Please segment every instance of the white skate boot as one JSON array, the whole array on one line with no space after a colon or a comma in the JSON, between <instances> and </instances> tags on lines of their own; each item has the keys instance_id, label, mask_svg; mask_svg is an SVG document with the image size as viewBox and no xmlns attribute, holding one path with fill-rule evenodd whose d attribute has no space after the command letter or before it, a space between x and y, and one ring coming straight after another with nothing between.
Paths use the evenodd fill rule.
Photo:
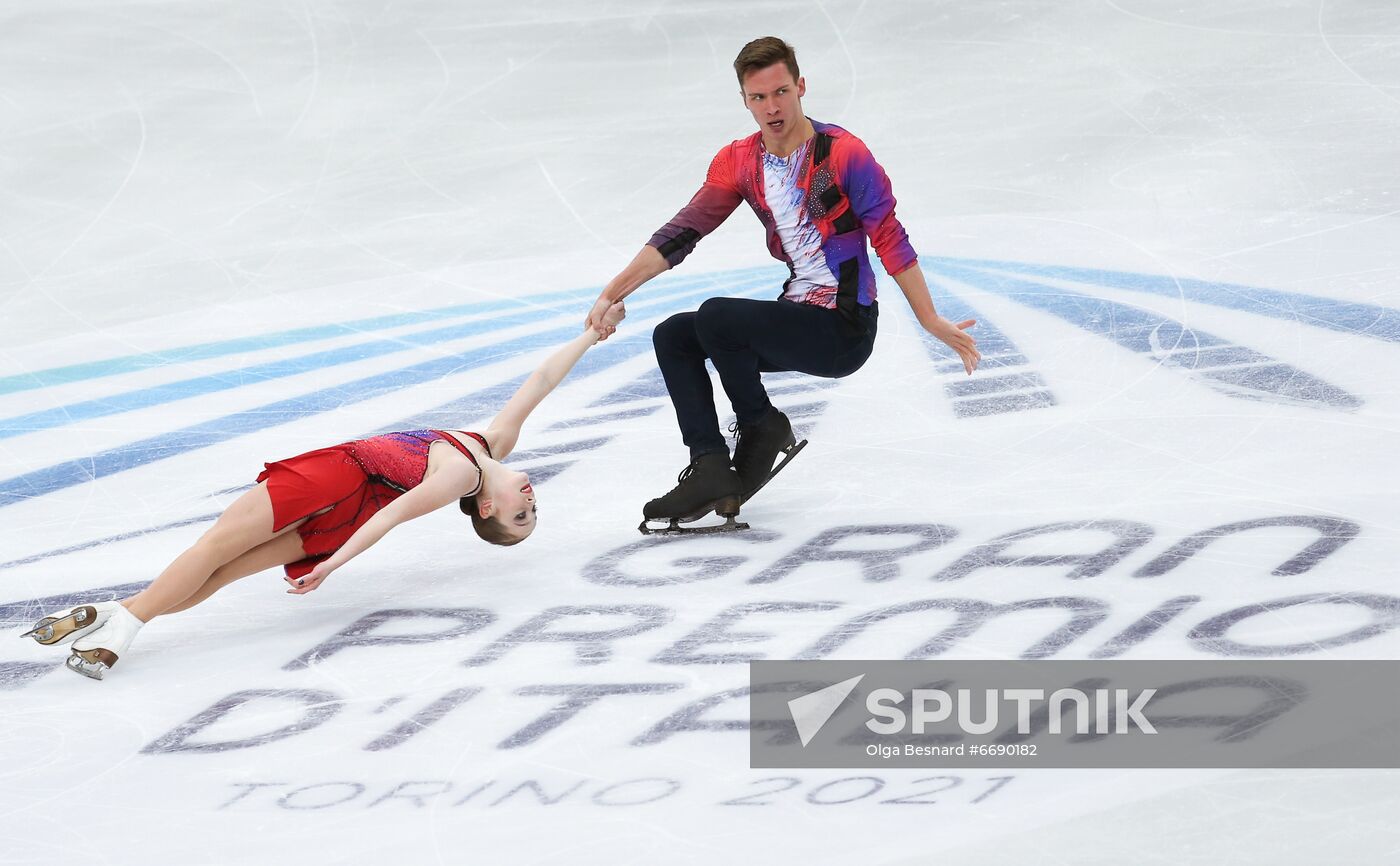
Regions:
<instances>
[{"instance_id":1,"label":"white skate boot","mask_svg":"<svg viewBox=\"0 0 1400 866\"><path fill-rule=\"evenodd\" d=\"M62 645L72 641L99 628L107 622L115 608L121 606L117 600L97 603L81 605L55 612L40 619L33 628L21 635L21 637L31 637L37 642L43 645Z\"/></svg>"},{"instance_id":2,"label":"white skate boot","mask_svg":"<svg viewBox=\"0 0 1400 866\"><path fill-rule=\"evenodd\" d=\"M118 605L104 626L74 642L72 653L65 664L68 668L87 677L100 680L125 652L144 623L123 606Z\"/></svg>"}]
</instances>

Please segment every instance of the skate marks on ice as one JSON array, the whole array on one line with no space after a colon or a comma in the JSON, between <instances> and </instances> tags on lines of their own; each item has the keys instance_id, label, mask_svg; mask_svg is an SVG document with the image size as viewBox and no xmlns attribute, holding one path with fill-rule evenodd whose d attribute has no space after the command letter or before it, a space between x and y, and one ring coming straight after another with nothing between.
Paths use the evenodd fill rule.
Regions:
<instances>
[{"instance_id":1,"label":"skate marks on ice","mask_svg":"<svg viewBox=\"0 0 1400 866\"><path fill-rule=\"evenodd\" d=\"M1130 352L1146 356L1165 367L1181 371L1220 393L1236 398L1287 405L1336 410L1354 410L1363 405L1362 399L1335 385L1253 349L1197 329L1157 313L1045 283L967 268L939 259L933 279L942 286L949 279L1009 298L1028 307L1051 313L1081 329L1110 340Z\"/></svg>"},{"instance_id":2,"label":"skate marks on ice","mask_svg":"<svg viewBox=\"0 0 1400 866\"><path fill-rule=\"evenodd\" d=\"M0 691L10 691L20 689L58 667L62 667L62 663L55 664L34 662L10 661L0 661Z\"/></svg>"},{"instance_id":3,"label":"skate marks on ice","mask_svg":"<svg viewBox=\"0 0 1400 866\"><path fill-rule=\"evenodd\" d=\"M435 358L215 418L32 471L0 481L0 507L95 480L263 430L341 408L416 385L434 381L545 348L573 337L581 326L575 308L563 313L570 324L480 347L455 352L449 351ZM772 269L750 270L677 281L670 292L634 307L643 316L663 315L686 308L697 296L730 290L742 282L750 293L761 293L772 279ZM579 378L625 360L649 347L649 342L635 337L583 364L571 378ZM543 313L522 314L545 318L562 314L550 308ZM492 387L486 393L502 401L503 387ZM465 403L477 397L475 393L455 402ZM588 289L583 296L596 295L596 289ZM462 415L455 415L453 423L461 423ZM257 385L266 378L245 383ZM160 391L160 400L171 395ZM128 404L121 412L135 407Z\"/></svg>"}]
</instances>

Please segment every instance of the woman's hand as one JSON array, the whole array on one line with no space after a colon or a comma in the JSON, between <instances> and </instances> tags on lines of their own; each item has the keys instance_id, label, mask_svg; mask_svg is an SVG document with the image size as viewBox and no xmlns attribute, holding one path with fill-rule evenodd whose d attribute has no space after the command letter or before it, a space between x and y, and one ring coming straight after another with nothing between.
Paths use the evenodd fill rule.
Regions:
<instances>
[{"instance_id":1,"label":"woman's hand","mask_svg":"<svg viewBox=\"0 0 1400 866\"><path fill-rule=\"evenodd\" d=\"M616 329L616 320L611 325L606 321L611 312L613 307L621 307L621 302L613 302L604 291L599 297L591 309L586 320L586 327L597 331L600 342L607 339ZM620 314L618 320L622 319Z\"/></svg>"},{"instance_id":2,"label":"woman's hand","mask_svg":"<svg viewBox=\"0 0 1400 866\"><path fill-rule=\"evenodd\" d=\"M305 594L314 590L334 571L334 567L329 567L326 561L322 561L308 574L301 578L284 577L292 588L286 591L290 594Z\"/></svg>"}]
</instances>

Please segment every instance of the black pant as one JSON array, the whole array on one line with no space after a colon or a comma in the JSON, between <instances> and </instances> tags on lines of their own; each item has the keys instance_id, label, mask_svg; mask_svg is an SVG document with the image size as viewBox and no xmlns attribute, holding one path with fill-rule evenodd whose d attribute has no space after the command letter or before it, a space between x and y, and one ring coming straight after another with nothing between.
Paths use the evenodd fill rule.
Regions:
<instances>
[{"instance_id":1,"label":"black pant","mask_svg":"<svg viewBox=\"0 0 1400 866\"><path fill-rule=\"evenodd\" d=\"M837 311L784 300L768 301L728 298L710 298L696 311L674 315L656 327L652 341L677 417L684 441L693 457L728 449L718 423L711 381L704 362L708 358L714 366L739 421L746 424L758 422L772 406L761 381L760 372L796 371L827 378L841 378L857 371L872 352L876 332L877 308L862 308L852 324Z\"/></svg>"}]
</instances>

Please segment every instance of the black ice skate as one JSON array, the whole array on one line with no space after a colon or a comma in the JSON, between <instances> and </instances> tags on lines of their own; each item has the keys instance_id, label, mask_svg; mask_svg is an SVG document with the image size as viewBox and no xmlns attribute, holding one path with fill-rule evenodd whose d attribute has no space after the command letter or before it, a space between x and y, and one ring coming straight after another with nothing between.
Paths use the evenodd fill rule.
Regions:
<instances>
[{"instance_id":1,"label":"black ice skate","mask_svg":"<svg viewBox=\"0 0 1400 866\"><path fill-rule=\"evenodd\" d=\"M731 466L728 453L716 452L698 456L678 477L678 485L664 496L650 501L644 506L644 519L638 529L645 535L657 533L690 534L747 529L749 525L734 522L742 501L742 488L738 475ZM726 523L718 526L683 528L678 524L698 520L713 511L726 519ZM648 523L666 520L666 527L650 527Z\"/></svg>"},{"instance_id":2,"label":"black ice skate","mask_svg":"<svg viewBox=\"0 0 1400 866\"><path fill-rule=\"evenodd\" d=\"M729 428L737 433L733 464L743 487L742 501L747 502L787 465L806 444L808 440L796 441L788 418L776 408L771 409L757 424L736 424ZM774 467L774 462L781 454L784 458Z\"/></svg>"}]
</instances>

